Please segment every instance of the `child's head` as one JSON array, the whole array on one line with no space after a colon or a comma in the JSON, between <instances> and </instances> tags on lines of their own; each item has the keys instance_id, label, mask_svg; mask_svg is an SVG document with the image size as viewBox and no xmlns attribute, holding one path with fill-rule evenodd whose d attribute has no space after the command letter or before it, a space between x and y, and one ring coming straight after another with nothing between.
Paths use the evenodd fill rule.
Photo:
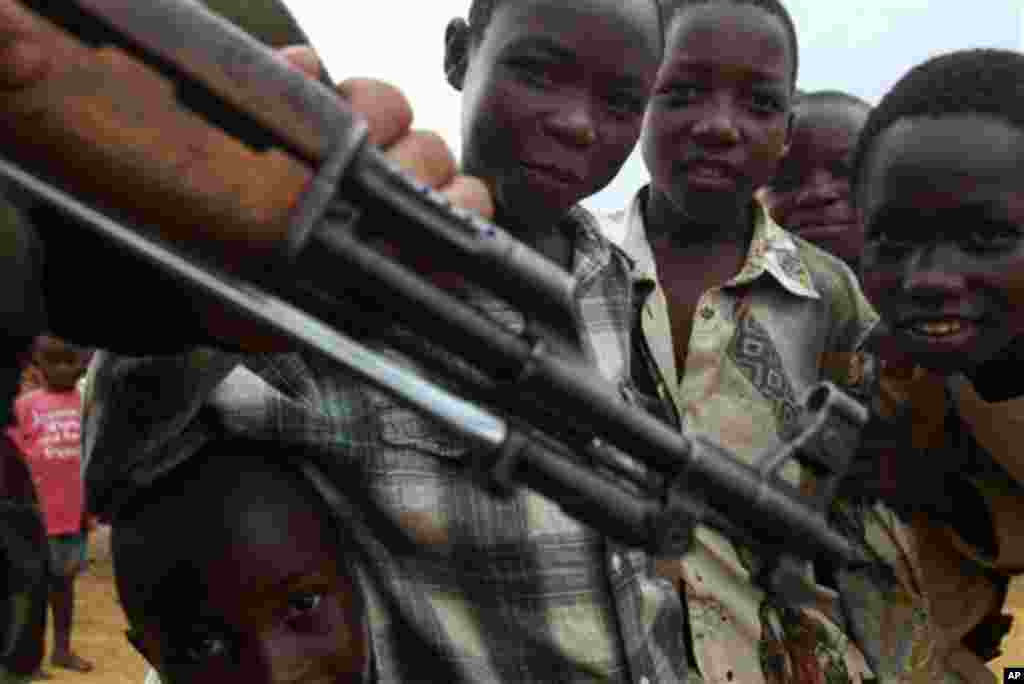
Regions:
<instances>
[{"instance_id":1,"label":"child's head","mask_svg":"<svg viewBox=\"0 0 1024 684\"><path fill-rule=\"evenodd\" d=\"M863 247L863 231L858 220L851 196L851 163L858 136L866 121L871 108L868 103L854 96L838 91L818 91L799 95L793 106L794 121L791 145L777 172L766 188L765 201L776 222L852 265L859 261Z\"/></svg>"},{"instance_id":2,"label":"child's head","mask_svg":"<svg viewBox=\"0 0 1024 684\"><path fill-rule=\"evenodd\" d=\"M871 113L860 138L854 160L855 196L867 236L861 265L864 290L894 333L894 340L919 363L944 372L964 371L992 357L1024 330L1024 298L1020 297L1024 262L1024 54L1000 50L965 50L934 58L908 71Z\"/></svg>"},{"instance_id":3,"label":"child's head","mask_svg":"<svg viewBox=\"0 0 1024 684\"><path fill-rule=\"evenodd\" d=\"M365 666L367 644L359 595L342 556L343 544L326 504L291 462L286 448L272 443L234 439L207 444L197 455L155 482L115 516L112 543L119 597L130 624L133 643L160 672L165 684L216 682L359 682Z\"/></svg>"},{"instance_id":4,"label":"child's head","mask_svg":"<svg viewBox=\"0 0 1024 684\"><path fill-rule=\"evenodd\" d=\"M447 28L445 66L448 82L462 93L462 162L466 172L482 178L492 190L503 225L547 227L560 220L575 203L605 187L619 171L639 137L644 112L662 52L661 12L657 0L474 0L467 21L454 19Z\"/></svg>"},{"instance_id":5,"label":"child's head","mask_svg":"<svg viewBox=\"0 0 1024 684\"><path fill-rule=\"evenodd\" d=\"M790 136L790 105L794 90L798 58L795 30L787 10L776 0L682 0L676 8L667 26L665 53L648 110L643 141L644 158L652 179L652 192L663 196L672 206L695 221L710 225L732 220L751 202L755 191L773 177L779 160L785 152Z\"/></svg>"},{"instance_id":6,"label":"child's head","mask_svg":"<svg viewBox=\"0 0 1024 684\"><path fill-rule=\"evenodd\" d=\"M69 391L74 388L76 383L84 373L88 364L89 356L88 351L55 337L43 335L36 338L33 349L32 360L33 364L39 368L47 389L60 392Z\"/></svg>"}]
</instances>

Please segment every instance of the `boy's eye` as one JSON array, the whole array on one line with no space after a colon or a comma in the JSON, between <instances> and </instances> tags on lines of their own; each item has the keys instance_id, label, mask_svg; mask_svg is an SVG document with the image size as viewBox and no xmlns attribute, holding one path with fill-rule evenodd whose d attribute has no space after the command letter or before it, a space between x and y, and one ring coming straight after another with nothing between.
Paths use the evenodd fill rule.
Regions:
<instances>
[{"instance_id":1,"label":"boy's eye","mask_svg":"<svg viewBox=\"0 0 1024 684\"><path fill-rule=\"evenodd\" d=\"M867 237L866 246L878 250L879 256L898 256L913 248L916 243L912 240L903 238L902 236L882 230L870 231Z\"/></svg>"},{"instance_id":2,"label":"boy's eye","mask_svg":"<svg viewBox=\"0 0 1024 684\"><path fill-rule=\"evenodd\" d=\"M754 111L763 114L774 114L781 113L784 108L784 103L782 97L773 93L755 92L751 94L750 99Z\"/></svg>"},{"instance_id":3,"label":"boy's eye","mask_svg":"<svg viewBox=\"0 0 1024 684\"><path fill-rule=\"evenodd\" d=\"M700 97L704 90L701 86L695 83L681 82L683 83L675 83L658 91L657 97L670 107L684 106L694 102Z\"/></svg>"},{"instance_id":4,"label":"boy's eye","mask_svg":"<svg viewBox=\"0 0 1024 684\"><path fill-rule=\"evenodd\" d=\"M173 650L178 665L200 665L210 660L230 655L230 642L227 637L214 631L198 631L189 635L183 642L178 644Z\"/></svg>"},{"instance_id":5,"label":"boy's eye","mask_svg":"<svg viewBox=\"0 0 1024 684\"><path fill-rule=\"evenodd\" d=\"M849 180L852 175L852 169L849 160L838 160L829 165L829 171L834 178L841 180Z\"/></svg>"},{"instance_id":6,"label":"boy's eye","mask_svg":"<svg viewBox=\"0 0 1024 684\"><path fill-rule=\"evenodd\" d=\"M627 118L642 115L646 104L644 98L629 92L622 92L613 94L606 98L606 102L609 109L619 118Z\"/></svg>"},{"instance_id":7,"label":"boy's eye","mask_svg":"<svg viewBox=\"0 0 1024 684\"><path fill-rule=\"evenodd\" d=\"M289 616L296 616L306 614L317 609L323 599L323 594L318 592L303 592L292 596L289 600L288 608L289 610Z\"/></svg>"},{"instance_id":8,"label":"boy's eye","mask_svg":"<svg viewBox=\"0 0 1024 684\"><path fill-rule=\"evenodd\" d=\"M553 83L553 79L551 73L552 66L543 60L530 57L518 57L508 61L508 63L524 81L532 85L547 87Z\"/></svg>"},{"instance_id":9,"label":"boy's eye","mask_svg":"<svg viewBox=\"0 0 1024 684\"><path fill-rule=\"evenodd\" d=\"M294 630L307 632L322 631L323 623L321 616L321 611L325 598L325 593L317 591L304 591L292 595L289 599L285 618L285 622Z\"/></svg>"},{"instance_id":10,"label":"boy's eye","mask_svg":"<svg viewBox=\"0 0 1024 684\"><path fill-rule=\"evenodd\" d=\"M984 226L976 228L969 233L965 242L966 248L984 251L993 250L993 251L1013 248L1021 241L1021 231L1012 226L992 225L994 226Z\"/></svg>"}]
</instances>

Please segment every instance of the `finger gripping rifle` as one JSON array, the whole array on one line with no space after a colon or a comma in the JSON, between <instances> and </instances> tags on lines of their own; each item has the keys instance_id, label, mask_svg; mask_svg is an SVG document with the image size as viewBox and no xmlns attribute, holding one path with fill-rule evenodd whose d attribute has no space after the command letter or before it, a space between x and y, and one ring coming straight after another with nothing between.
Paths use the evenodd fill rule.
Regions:
<instances>
[{"instance_id":1,"label":"finger gripping rifle","mask_svg":"<svg viewBox=\"0 0 1024 684\"><path fill-rule=\"evenodd\" d=\"M687 551L695 523L710 526L775 558L824 558L840 566L859 560L858 554L826 521L827 508L855 448L865 409L828 384L809 395L806 428L795 440L750 466L704 438L688 438L622 398L622 390L596 377L593 367L552 337L512 331L368 244L367 235L383 226L400 241L424 245L445 265L515 306L555 310L576 318L571 276L495 226L455 207L395 169L366 139L366 126L331 90L297 72L259 42L191 0L0 0L0 85L6 88L0 108L0 143L16 163L2 162L0 170L17 184L210 297L325 355L463 435L483 456L477 466L498 489L526 483L590 525L621 542L671 556ZM457 387L462 396L374 353L340 331L352 302L371 301L407 331L388 340ZM779 476L780 468L795 457L817 475L814 497L803 496Z\"/></svg>"}]
</instances>

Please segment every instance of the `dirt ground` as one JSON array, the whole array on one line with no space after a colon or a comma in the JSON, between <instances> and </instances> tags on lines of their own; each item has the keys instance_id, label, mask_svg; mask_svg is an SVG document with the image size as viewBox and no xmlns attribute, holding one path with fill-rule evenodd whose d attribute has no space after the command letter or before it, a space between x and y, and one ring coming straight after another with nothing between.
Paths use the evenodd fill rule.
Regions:
<instances>
[{"instance_id":1,"label":"dirt ground","mask_svg":"<svg viewBox=\"0 0 1024 684\"><path fill-rule=\"evenodd\" d=\"M76 595L76 617L73 646L78 653L95 664L96 668L91 674L80 674L45 665L45 670L53 677L47 681L80 684L142 684L146 667L144 661L129 645L124 637L126 624L117 602L109 550L109 537L107 529L101 528L90 539L90 570L79 578ZM1002 681L1002 667L1024 667L1024 580L1012 584L1008 605L1018 618L1004 644L1004 656L989 665L1000 681Z\"/></svg>"},{"instance_id":2,"label":"dirt ground","mask_svg":"<svg viewBox=\"0 0 1024 684\"><path fill-rule=\"evenodd\" d=\"M1003 649L1004 655L989 664L990 668L1002 683L1004 667L1024 667L1024 577L1018 577L1011 583L1009 596L1007 601L1009 610L1014 613L1015 619L1010 632L1003 643Z\"/></svg>"},{"instance_id":3,"label":"dirt ground","mask_svg":"<svg viewBox=\"0 0 1024 684\"><path fill-rule=\"evenodd\" d=\"M72 649L96 667L91 673L83 674L51 666L48 660L44 661L44 671L51 675L50 679L40 681L82 684L142 684L146 669L145 661L130 646L124 636L127 625L117 601L109 549L109 530L101 527L90 538L90 568L76 580L76 610L72 636ZM51 643L48 629L47 654Z\"/></svg>"}]
</instances>

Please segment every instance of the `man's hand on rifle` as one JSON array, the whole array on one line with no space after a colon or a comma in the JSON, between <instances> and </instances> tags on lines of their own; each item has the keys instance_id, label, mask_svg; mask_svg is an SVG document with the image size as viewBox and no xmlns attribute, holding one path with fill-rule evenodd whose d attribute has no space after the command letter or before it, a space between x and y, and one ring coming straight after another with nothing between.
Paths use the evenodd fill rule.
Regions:
<instances>
[{"instance_id":1,"label":"man's hand on rifle","mask_svg":"<svg viewBox=\"0 0 1024 684\"><path fill-rule=\"evenodd\" d=\"M493 218L494 208L490 192L479 179L459 174L454 157L444 140L432 131L410 130L413 114L410 103L396 86L378 80L363 78L351 78L337 85L336 89L356 111L367 118L369 141L384 150L387 157L421 181L438 190L456 205L473 211L489 219ZM429 254L424 254L421 249L404 250L398 242L376 242L376 247L394 258L400 259L442 288L453 289L459 286L462 278L456 274L437 272ZM294 46L281 49L280 54L294 66L312 78L319 80L321 65L313 49L306 46Z\"/></svg>"},{"instance_id":2,"label":"man's hand on rifle","mask_svg":"<svg viewBox=\"0 0 1024 684\"><path fill-rule=\"evenodd\" d=\"M493 205L490 194L482 182L475 178L459 174L453 154L441 137L432 131L410 130L414 114L409 102L398 88L382 81L363 78L351 78L337 85L337 90L348 102L354 110L366 118L369 130L369 141L384 150L389 158L421 181L442 192L454 204L474 211L488 218L493 217ZM320 75L320 62L311 48L304 46L294 46L281 49L280 54L294 66L316 80Z\"/></svg>"},{"instance_id":3,"label":"man's hand on rifle","mask_svg":"<svg viewBox=\"0 0 1024 684\"><path fill-rule=\"evenodd\" d=\"M444 194L453 204L476 212L488 219L493 217L494 210L491 194L479 179L459 174L453 154L442 138L432 131L412 130L413 110L408 100L397 87L382 81L365 78L351 78L337 85L338 93L367 121L369 142L379 147L393 161L420 181ZM292 344L274 333L268 333L246 321L240 321L221 310L205 311L206 328L217 337L253 352L285 351ZM291 46L280 50L279 54L295 67L314 79L320 78L320 63L314 51L306 46ZM452 274L429 273L430 278L441 287L454 287L459 279ZM378 246L383 251L397 257L401 251L399 243L389 243ZM419 264L412 264L421 272L430 271L429 255L421 255Z\"/></svg>"}]
</instances>

